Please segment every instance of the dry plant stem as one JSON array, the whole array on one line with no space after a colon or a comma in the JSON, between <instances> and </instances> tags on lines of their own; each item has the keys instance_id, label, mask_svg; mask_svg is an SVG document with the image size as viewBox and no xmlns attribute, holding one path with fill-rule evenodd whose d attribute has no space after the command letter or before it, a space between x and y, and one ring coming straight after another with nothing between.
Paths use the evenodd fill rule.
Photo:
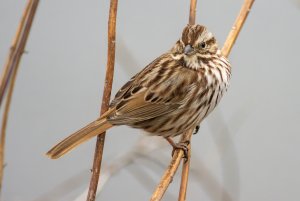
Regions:
<instances>
[{"instance_id":1,"label":"dry plant stem","mask_svg":"<svg viewBox=\"0 0 300 201\"><path fill-rule=\"evenodd\" d=\"M184 151L182 149L179 149L175 150L171 161L160 182L152 195L151 199L149 200L153 201L157 201L161 200L170 183L171 183L175 174L184 155ZM192 134L192 130L189 131L183 135L180 141L183 142L190 141Z\"/></svg>"},{"instance_id":2,"label":"dry plant stem","mask_svg":"<svg viewBox=\"0 0 300 201\"><path fill-rule=\"evenodd\" d=\"M191 151L191 141L188 146L188 155L187 159L183 164L181 177L181 181L179 194L178 201L185 201L186 197L186 196L188 181L190 167ZM190 132L189 134L191 137L192 133L192 132Z\"/></svg>"},{"instance_id":3,"label":"dry plant stem","mask_svg":"<svg viewBox=\"0 0 300 201\"><path fill-rule=\"evenodd\" d=\"M223 47L222 52L224 56L228 57L233 46L236 40L243 25L249 13L254 2L254 0L245 0L243 4L239 14L226 40Z\"/></svg>"},{"instance_id":4,"label":"dry plant stem","mask_svg":"<svg viewBox=\"0 0 300 201\"><path fill-rule=\"evenodd\" d=\"M16 69L13 69L12 76L9 86L8 92L5 104L5 107L2 120L1 132L0 147L0 192L2 189L2 185L4 169L4 151L5 147L6 131L8 119L9 109L10 111L10 105L12 97L15 81L17 73L18 68L14 68Z\"/></svg>"},{"instance_id":5,"label":"dry plant stem","mask_svg":"<svg viewBox=\"0 0 300 201\"><path fill-rule=\"evenodd\" d=\"M14 56L17 44L20 39L20 37L26 18L28 15L29 10L32 4L32 0L28 0L25 8L22 15L21 20L19 24L17 29L16 34L12 42L12 44L10 48L9 54L6 60L6 62L3 69L0 80L0 107L5 93L9 80L10 76L12 73L11 64L13 57Z\"/></svg>"},{"instance_id":6,"label":"dry plant stem","mask_svg":"<svg viewBox=\"0 0 300 201\"><path fill-rule=\"evenodd\" d=\"M35 15L39 0L29 0L25 8L22 18L18 27L16 35L13 41L9 56L5 67L4 68L5 71L7 70L10 71L6 76L5 81L3 76L0 84L5 88L1 93L1 101L4 95L4 91L9 83L9 89L5 105L2 121L1 131L0 144L0 191L2 188L3 173L4 163L4 150L5 146L6 130L10 105L12 97L14 86L19 65L30 31L33 20ZM11 80L8 78L11 77ZM4 71L4 75L6 74ZM11 74L11 76L7 75Z\"/></svg>"},{"instance_id":7,"label":"dry plant stem","mask_svg":"<svg viewBox=\"0 0 300 201\"><path fill-rule=\"evenodd\" d=\"M160 182L156 189L152 195L150 201L157 201L161 200L167 188L172 181L173 177L175 174L181 161L184 154L182 150L178 151L176 150L173 155L173 157L171 161Z\"/></svg>"},{"instance_id":8,"label":"dry plant stem","mask_svg":"<svg viewBox=\"0 0 300 201\"><path fill-rule=\"evenodd\" d=\"M115 49L116 27L116 21L118 0L110 0L110 6L108 26L108 49L107 60L106 75L103 95L101 109L101 115L108 110L112 87L114 70L115 56ZM96 196L97 189L100 173L102 159L105 139L105 133L98 136L97 139L92 170L92 177L91 177L89 189L87 197L87 201L94 201Z\"/></svg>"},{"instance_id":9,"label":"dry plant stem","mask_svg":"<svg viewBox=\"0 0 300 201\"><path fill-rule=\"evenodd\" d=\"M189 24L195 24L196 12L196 10L197 0L190 0L190 11L189 20Z\"/></svg>"}]
</instances>

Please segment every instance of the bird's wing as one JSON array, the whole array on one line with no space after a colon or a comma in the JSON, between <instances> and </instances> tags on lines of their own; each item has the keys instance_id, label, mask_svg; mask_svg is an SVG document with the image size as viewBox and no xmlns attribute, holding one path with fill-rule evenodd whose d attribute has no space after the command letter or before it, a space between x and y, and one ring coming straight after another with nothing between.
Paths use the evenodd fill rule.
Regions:
<instances>
[{"instance_id":1,"label":"bird's wing","mask_svg":"<svg viewBox=\"0 0 300 201\"><path fill-rule=\"evenodd\" d=\"M115 111L108 116L109 121L114 124L129 124L154 118L169 113L171 113L181 107L189 98L195 90L196 84L191 79L196 73L189 69L183 67L167 56L156 60L149 65L142 71L134 77L120 89L115 98L112 102L111 107L115 107Z\"/></svg>"},{"instance_id":2,"label":"bird's wing","mask_svg":"<svg viewBox=\"0 0 300 201\"><path fill-rule=\"evenodd\" d=\"M164 58L166 54L165 54L155 60L149 64L141 71L135 75L125 84L119 89L114 98L111 102L110 104L110 108L117 106L115 105L122 101L125 95L128 91L133 89L133 87L138 87L136 86L141 84L137 82L139 80L149 72L159 61L163 56Z\"/></svg>"}]
</instances>

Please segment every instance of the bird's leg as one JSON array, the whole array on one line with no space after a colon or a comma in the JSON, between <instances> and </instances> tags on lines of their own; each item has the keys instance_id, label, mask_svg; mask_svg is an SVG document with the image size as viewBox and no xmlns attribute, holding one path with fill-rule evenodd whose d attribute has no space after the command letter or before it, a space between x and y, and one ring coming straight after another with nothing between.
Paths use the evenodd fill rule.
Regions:
<instances>
[{"instance_id":1,"label":"bird's leg","mask_svg":"<svg viewBox=\"0 0 300 201\"><path fill-rule=\"evenodd\" d=\"M165 137L165 138L173 148L172 155L173 156L175 150L178 149L182 149L184 153L184 157L186 161L188 158L188 148L189 150L188 146L190 142L189 140L188 140L184 142L175 143L172 139L171 137Z\"/></svg>"},{"instance_id":2,"label":"bird's leg","mask_svg":"<svg viewBox=\"0 0 300 201\"><path fill-rule=\"evenodd\" d=\"M194 130L193 133L193 135L197 134L200 128L200 125L197 125Z\"/></svg>"}]
</instances>

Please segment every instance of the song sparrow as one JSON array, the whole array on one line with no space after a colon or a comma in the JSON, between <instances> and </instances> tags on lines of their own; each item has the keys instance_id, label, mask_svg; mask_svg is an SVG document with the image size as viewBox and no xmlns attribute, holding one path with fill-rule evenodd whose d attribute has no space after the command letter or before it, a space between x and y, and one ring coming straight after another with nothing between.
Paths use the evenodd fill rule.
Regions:
<instances>
[{"instance_id":1,"label":"song sparrow","mask_svg":"<svg viewBox=\"0 0 300 201\"><path fill-rule=\"evenodd\" d=\"M152 135L158 135L167 138L182 134L188 130L196 127L216 106L227 89L229 80L231 75L231 68L227 59L223 56L218 48L215 37L204 26L198 25L187 25L184 29L181 37L176 43L173 48L153 61L140 72L133 77L118 91L111 103L109 110L98 119L66 138L51 149L47 154L50 158L58 158L85 141L100 134L113 126L122 125L126 125L144 130Z\"/></svg>"}]
</instances>

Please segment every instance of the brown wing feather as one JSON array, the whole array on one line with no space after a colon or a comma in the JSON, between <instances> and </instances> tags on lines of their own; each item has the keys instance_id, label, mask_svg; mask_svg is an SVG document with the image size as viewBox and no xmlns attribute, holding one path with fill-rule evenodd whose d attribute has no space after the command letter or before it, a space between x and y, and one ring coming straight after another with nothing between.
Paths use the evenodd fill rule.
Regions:
<instances>
[{"instance_id":1,"label":"brown wing feather","mask_svg":"<svg viewBox=\"0 0 300 201\"><path fill-rule=\"evenodd\" d=\"M111 101L110 106L111 108L115 107L118 103L122 101L128 92L131 93L132 93L134 87L136 87L141 86L139 82L140 78L146 76L149 71L151 71L152 67L153 69L157 63L163 58L167 56L167 54L164 54L159 57L146 66L144 69L135 75L125 84L121 87L121 88L116 94L113 100ZM128 91L131 90L131 92Z\"/></svg>"},{"instance_id":2,"label":"brown wing feather","mask_svg":"<svg viewBox=\"0 0 300 201\"><path fill-rule=\"evenodd\" d=\"M130 81L126 84L121 89L117 94L111 105L117 109L108 116L108 121L113 124L122 125L131 125L137 122L161 116L174 111L181 107L182 104L186 102L190 92L194 87L194 83L191 79L197 79L195 76L195 72L182 66L171 58L170 54L165 54L150 64Z\"/></svg>"},{"instance_id":3,"label":"brown wing feather","mask_svg":"<svg viewBox=\"0 0 300 201\"><path fill-rule=\"evenodd\" d=\"M139 93L134 95L129 99L119 103L117 106L118 109L112 114L108 116L108 121L113 124L121 125L125 124L126 125L130 125L137 122L142 121L160 116L173 111L177 109L180 105L178 104L166 104L162 102L153 102L145 101L145 91Z\"/></svg>"}]
</instances>

